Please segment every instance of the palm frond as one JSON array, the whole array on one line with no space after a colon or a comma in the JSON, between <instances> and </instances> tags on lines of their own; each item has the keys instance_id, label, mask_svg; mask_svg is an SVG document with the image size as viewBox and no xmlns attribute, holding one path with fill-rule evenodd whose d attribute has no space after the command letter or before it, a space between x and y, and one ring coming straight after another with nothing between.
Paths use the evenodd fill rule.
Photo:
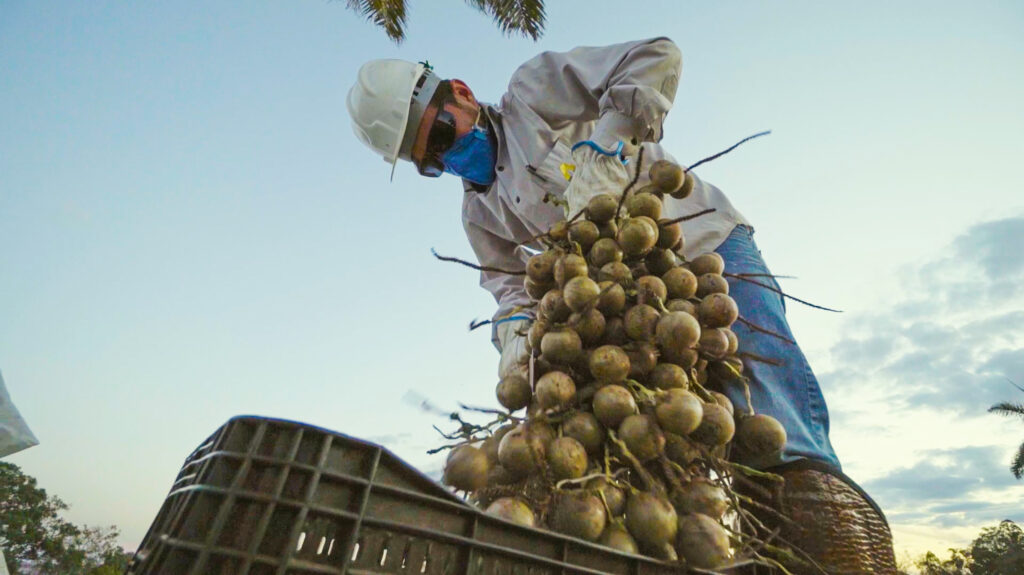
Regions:
<instances>
[{"instance_id":1,"label":"palm frond","mask_svg":"<svg viewBox=\"0 0 1024 575\"><path fill-rule=\"evenodd\" d=\"M1024 419L1024 404L1019 403L1001 402L991 406L987 411L991 413L996 413L1007 416L1018 416Z\"/></svg>"},{"instance_id":2,"label":"palm frond","mask_svg":"<svg viewBox=\"0 0 1024 575\"><path fill-rule=\"evenodd\" d=\"M405 0L346 0L347 7L352 10L364 16L378 26L384 29L388 37L397 43L403 42L405 35L406 9Z\"/></svg>"},{"instance_id":3,"label":"palm frond","mask_svg":"<svg viewBox=\"0 0 1024 575\"><path fill-rule=\"evenodd\" d=\"M501 31L508 35L518 33L528 37L535 41L543 35L546 17L543 0L466 0L467 4L486 14L490 15Z\"/></svg>"},{"instance_id":4,"label":"palm frond","mask_svg":"<svg viewBox=\"0 0 1024 575\"><path fill-rule=\"evenodd\" d=\"M1019 447L1017 452L1011 464L1010 469L1016 479L1020 480L1024 475L1024 442Z\"/></svg>"}]
</instances>

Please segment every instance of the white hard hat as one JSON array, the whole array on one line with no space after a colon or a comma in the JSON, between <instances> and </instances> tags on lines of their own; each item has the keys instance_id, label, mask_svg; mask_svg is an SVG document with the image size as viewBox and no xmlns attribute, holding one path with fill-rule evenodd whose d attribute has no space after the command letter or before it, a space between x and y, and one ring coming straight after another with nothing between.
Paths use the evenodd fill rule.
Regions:
<instances>
[{"instance_id":1,"label":"white hard hat","mask_svg":"<svg viewBox=\"0 0 1024 575\"><path fill-rule=\"evenodd\" d=\"M353 130L360 140L394 166L398 158L411 161L411 150L421 118L440 82L428 64L391 59L381 59L365 63L359 70L357 80L348 93L347 107L353 123Z\"/></svg>"}]
</instances>

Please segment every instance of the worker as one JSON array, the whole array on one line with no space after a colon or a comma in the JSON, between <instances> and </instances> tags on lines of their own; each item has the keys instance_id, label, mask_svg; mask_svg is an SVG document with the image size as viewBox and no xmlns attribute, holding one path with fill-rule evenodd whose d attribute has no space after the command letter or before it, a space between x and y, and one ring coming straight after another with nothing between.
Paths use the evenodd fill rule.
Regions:
<instances>
[{"instance_id":1,"label":"worker","mask_svg":"<svg viewBox=\"0 0 1024 575\"><path fill-rule=\"evenodd\" d=\"M530 252L522 248L557 223L580 210L597 193L621 194L639 170L638 188L648 182L645 167L660 159L674 160L660 145L664 120L672 105L681 72L681 54L671 39L658 38L603 47L580 47L564 53L544 52L518 67L497 104L481 103L465 81L441 78L428 64L376 59L362 66L346 101L357 138L394 167L399 159L412 162L421 175L435 178L447 172L463 180L462 221L469 241L482 267L521 271ZM742 351L777 362L746 362L752 407L781 421L788 434L787 446L770 460L742 462L785 477L785 511L790 517L817 521L816 529L791 535L829 573L886 573L895 571L891 535L879 508L843 471L829 439L828 411L818 383L799 346L735 324ZM725 260L727 273L770 274L753 240L753 227L719 188L697 178L692 193L682 201L665 197L663 217L672 218L712 208L715 212L683 223L685 259L716 250ZM499 377L524 364L528 353L523 334L530 318L518 310L529 302L521 276L483 271L480 282L498 301L493 339L500 352ZM747 320L792 340L781 294L763 287L730 279L730 292ZM869 536L870 549L848 556L839 551ZM726 391L735 405L747 405L743 390L736 386ZM767 274L762 280L778 288Z\"/></svg>"}]
</instances>

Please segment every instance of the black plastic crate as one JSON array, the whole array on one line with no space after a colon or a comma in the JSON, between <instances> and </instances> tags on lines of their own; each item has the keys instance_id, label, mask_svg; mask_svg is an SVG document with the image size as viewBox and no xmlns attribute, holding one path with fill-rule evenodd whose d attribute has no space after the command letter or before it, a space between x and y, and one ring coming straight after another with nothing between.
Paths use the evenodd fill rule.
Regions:
<instances>
[{"instance_id":1,"label":"black plastic crate","mask_svg":"<svg viewBox=\"0 0 1024 575\"><path fill-rule=\"evenodd\" d=\"M130 575L256 575L411 574L432 575L679 574L683 568L546 531L524 527L482 513L378 445L298 422L242 415L228 421L188 457L126 573Z\"/></svg>"}]
</instances>

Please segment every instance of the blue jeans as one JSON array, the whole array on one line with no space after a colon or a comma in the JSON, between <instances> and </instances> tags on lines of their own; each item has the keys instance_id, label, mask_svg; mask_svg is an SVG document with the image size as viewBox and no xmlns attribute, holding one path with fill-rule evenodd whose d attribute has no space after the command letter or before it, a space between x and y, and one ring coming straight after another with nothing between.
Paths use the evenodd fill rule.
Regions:
<instances>
[{"instance_id":1,"label":"blue jeans","mask_svg":"<svg viewBox=\"0 0 1024 575\"><path fill-rule=\"evenodd\" d=\"M829 439L829 415L819 384L799 346L755 331L738 321L731 327L739 339L739 352L746 352L781 363L777 366L744 357L744 375L748 378L751 400L755 412L767 414L779 420L787 432L787 443L782 452L766 459L744 461L742 453L738 455L739 462L760 469L801 460L809 459L840 469L840 464ZM727 278L731 295L737 303L742 317L749 322L795 341L785 316L785 303L781 295L770 290L736 278ZM726 272L734 274L766 274L770 273L753 239L753 229L739 224L716 250L724 259ZM742 384L736 382L725 385L722 391L731 399L738 411L748 407ZM777 282L771 277L753 277L755 281L778 288Z\"/></svg>"}]
</instances>

